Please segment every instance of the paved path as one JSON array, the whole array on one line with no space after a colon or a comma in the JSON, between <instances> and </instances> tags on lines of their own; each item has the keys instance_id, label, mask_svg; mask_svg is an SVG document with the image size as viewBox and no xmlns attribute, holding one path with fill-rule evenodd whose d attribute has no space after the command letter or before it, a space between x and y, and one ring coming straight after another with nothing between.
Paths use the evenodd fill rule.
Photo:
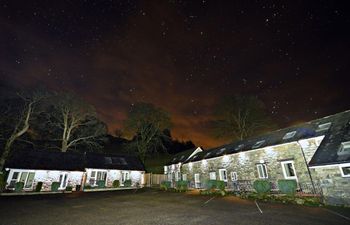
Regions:
<instances>
[{"instance_id":1,"label":"paved path","mask_svg":"<svg viewBox=\"0 0 350 225\"><path fill-rule=\"evenodd\" d=\"M18 196L0 197L0 225L107 225L123 224L128 225L138 224L155 225L188 225L197 224L205 225L245 224L249 225L262 224L280 225L285 224L306 224L310 225L323 224L332 225L350 224L349 220L322 208L299 206L295 205L269 204L258 202L242 200L231 196L223 198L193 195L189 194L164 192L153 190L140 190L135 193L134 191L89 193L76 193L63 195ZM341 211L341 215L349 216L349 209Z\"/></svg>"}]
</instances>

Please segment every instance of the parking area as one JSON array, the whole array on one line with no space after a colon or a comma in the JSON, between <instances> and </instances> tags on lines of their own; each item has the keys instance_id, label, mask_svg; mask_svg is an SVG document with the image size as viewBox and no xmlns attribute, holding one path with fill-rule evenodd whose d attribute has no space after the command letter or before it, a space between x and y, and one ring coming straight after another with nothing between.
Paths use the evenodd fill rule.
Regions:
<instances>
[{"instance_id":1,"label":"parking area","mask_svg":"<svg viewBox=\"0 0 350 225\"><path fill-rule=\"evenodd\" d=\"M16 196L0 197L0 225L7 225L64 225L83 225L148 224L152 225L159 224L164 225L177 224L181 225L200 224L247 224L251 225L256 224L306 224L310 225L315 224L350 224L348 218L350 214L349 209L331 210L323 208L299 206L295 205L272 204L243 200L230 196L224 198L180 193L164 192L152 189L135 190L92 193L81 193L50 195L26 196Z\"/></svg>"}]
</instances>

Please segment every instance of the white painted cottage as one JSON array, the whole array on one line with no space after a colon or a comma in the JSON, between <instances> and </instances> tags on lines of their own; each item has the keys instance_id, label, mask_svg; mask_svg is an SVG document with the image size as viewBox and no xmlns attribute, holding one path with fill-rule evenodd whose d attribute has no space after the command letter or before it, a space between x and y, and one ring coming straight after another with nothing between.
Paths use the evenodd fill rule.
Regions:
<instances>
[{"instance_id":1,"label":"white painted cottage","mask_svg":"<svg viewBox=\"0 0 350 225\"><path fill-rule=\"evenodd\" d=\"M88 153L83 154L79 153L64 152L36 151L30 151L20 150L12 153L11 157L6 161L5 169L8 174L6 182L6 189L13 190L17 182L24 182L24 191L34 191L38 182L43 182L41 191L51 191L52 182L59 182L59 186L58 190L65 190L67 186L71 186L73 191L86 185L93 186L97 186L98 181L105 180L105 187L112 187L113 181L118 180L122 187L126 180L131 180L131 185L137 187L144 185L144 176L145 171L144 166L138 158L133 156L124 156L120 155Z\"/></svg>"},{"instance_id":2,"label":"white painted cottage","mask_svg":"<svg viewBox=\"0 0 350 225\"><path fill-rule=\"evenodd\" d=\"M30 191L34 190L38 182L43 182L41 191L50 191L51 189L52 182L60 182L59 190L65 190L67 186L71 186L75 190L76 186L81 184L84 173L83 156L82 154L66 152L68 153L43 151L34 151L22 150L13 152L11 156L6 162L5 169L8 172L6 189L14 189L16 182L24 182L24 191Z\"/></svg>"}]
</instances>

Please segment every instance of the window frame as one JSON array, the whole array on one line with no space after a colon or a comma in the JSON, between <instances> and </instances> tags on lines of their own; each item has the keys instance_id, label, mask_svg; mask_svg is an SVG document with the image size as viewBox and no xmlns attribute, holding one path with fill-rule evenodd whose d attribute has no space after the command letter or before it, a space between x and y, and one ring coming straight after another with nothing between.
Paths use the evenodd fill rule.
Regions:
<instances>
[{"instance_id":1,"label":"window frame","mask_svg":"<svg viewBox=\"0 0 350 225\"><path fill-rule=\"evenodd\" d=\"M227 176L227 170L225 169L219 169L219 180L226 182L228 181ZM224 178L222 173L222 172L224 172Z\"/></svg>"},{"instance_id":2,"label":"window frame","mask_svg":"<svg viewBox=\"0 0 350 225\"><path fill-rule=\"evenodd\" d=\"M11 188L15 188L15 185L17 182L23 182L24 184L23 189L26 190L32 190L34 185L35 178L35 174L36 174L35 170L13 170L11 177L11 179L9 179L8 188L13 189ZM30 186L27 186L28 179L31 173L32 175L33 173L33 178L31 183ZM13 177L16 172L17 176L15 179ZM25 175L22 180L21 179L24 174L26 174ZM14 182L12 187L11 185L12 181L13 183Z\"/></svg>"},{"instance_id":3,"label":"window frame","mask_svg":"<svg viewBox=\"0 0 350 225\"><path fill-rule=\"evenodd\" d=\"M182 179L183 181L187 181L187 174L182 174Z\"/></svg>"},{"instance_id":4,"label":"window frame","mask_svg":"<svg viewBox=\"0 0 350 225\"><path fill-rule=\"evenodd\" d=\"M238 179L238 177L237 172L233 171L231 173L231 181L237 181Z\"/></svg>"},{"instance_id":5,"label":"window frame","mask_svg":"<svg viewBox=\"0 0 350 225\"><path fill-rule=\"evenodd\" d=\"M210 173L209 171L209 180L215 180L217 179L216 174L216 172L215 171L211 171ZM212 179L212 175L214 175L214 178Z\"/></svg>"},{"instance_id":6,"label":"window frame","mask_svg":"<svg viewBox=\"0 0 350 225\"><path fill-rule=\"evenodd\" d=\"M344 174L343 168L350 167L350 163L347 164L339 165L339 167L341 174L342 177L350 177L350 173L348 174Z\"/></svg>"},{"instance_id":7,"label":"window frame","mask_svg":"<svg viewBox=\"0 0 350 225\"><path fill-rule=\"evenodd\" d=\"M297 176L296 171L294 164L294 161L293 160L290 160L286 161L281 161L281 165L283 174L285 179L293 179L297 180ZM293 173L294 171L294 176L288 176L287 173L285 166L286 164L290 164L292 165Z\"/></svg>"},{"instance_id":8,"label":"window frame","mask_svg":"<svg viewBox=\"0 0 350 225\"><path fill-rule=\"evenodd\" d=\"M258 175L259 179L268 179L268 174L267 167L266 163L259 163L255 166L257 167ZM264 170L266 174L266 176L261 176L259 168L260 167L261 167L263 172ZM265 175L264 173L263 175Z\"/></svg>"}]
</instances>

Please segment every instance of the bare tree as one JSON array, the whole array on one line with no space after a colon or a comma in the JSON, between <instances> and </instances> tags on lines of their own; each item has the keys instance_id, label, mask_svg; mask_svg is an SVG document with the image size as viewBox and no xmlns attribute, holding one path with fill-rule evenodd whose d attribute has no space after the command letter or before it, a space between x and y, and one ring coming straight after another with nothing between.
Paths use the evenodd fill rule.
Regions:
<instances>
[{"instance_id":1,"label":"bare tree","mask_svg":"<svg viewBox=\"0 0 350 225\"><path fill-rule=\"evenodd\" d=\"M58 140L60 144L59 148L62 153L75 148L79 145L85 145L91 148L100 148L99 141L103 135L107 133L106 125L97 119L95 110L93 107L77 97L71 94L59 94L54 96L54 100L51 100L49 104L53 104L52 108L49 112L47 125L56 131L52 134L55 136L61 136L52 140Z\"/></svg>"},{"instance_id":2,"label":"bare tree","mask_svg":"<svg viewBox=\"0 0 350 225\"><path fill-rule=\"evenodd\" d=\"M150 153L155 152L159 149L164 149L163 141L167 139L168 137L164 135L163 130L171 127L170 117L167 112L148 103L137 103L131 110L128 115L128 117L124 124L125 130L127 133L135 135L132 143L131 141L131 146L136 148L138 154L141 160L145 162L147 154Z\"/></svg>"},{"instance_id":3,"label":"bare tree","mask_svg":"<svg viewBox=\"0 0 350 225\"><path fill-rule=\"evenodd\" d=\"M270 129L274 126L269 118L266 113L264 103L254 96L235 96L233 97L225 97L216 105L215 110L214 117L217 118L213 121L214 135L218 137L228 138L232 140L242 140L246 138Z\"/></svg>"},{"instance_id":4,"label":"bare tree","mask_svg":"<svg viewBox=\"0 0 350 225\"><path fill-rule=\"evenodd\" d=\"M10 128L8 138L6 138L4 149L1 156L0 161L0 171L2 171L4 167L7 158L11 151L11 147L16 140L27 132L30 128L30 122L33 116L37 103L47 96L44 92L37 91L32 93L28 95L17 93L17 96L21 99L22 103L22 108L20 111L17 104L16 110L12 110L10 104L5 104L6 109L2 112L2 119L7 118L5 119L15 123L14 127Z\"/></svg>"}]
</instances>

